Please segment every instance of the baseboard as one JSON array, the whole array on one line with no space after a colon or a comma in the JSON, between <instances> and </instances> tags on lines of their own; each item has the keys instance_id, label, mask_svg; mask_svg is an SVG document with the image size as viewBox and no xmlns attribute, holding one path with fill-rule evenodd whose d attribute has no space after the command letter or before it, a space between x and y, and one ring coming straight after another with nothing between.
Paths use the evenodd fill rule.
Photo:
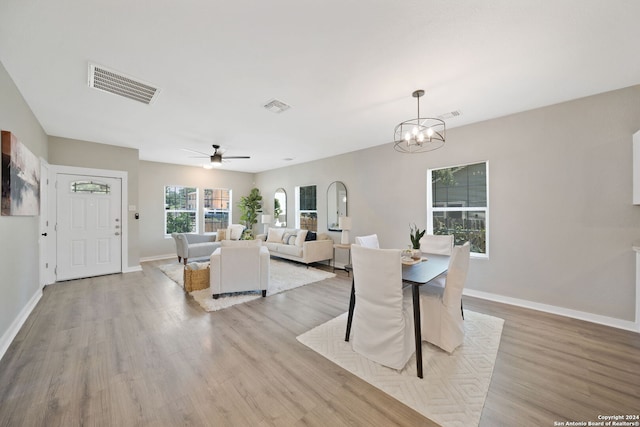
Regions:
<instances>
[{"instance_id":1,"label":"baseboard","mask_svg":"<svg viewBox=\"0 0 640 427\"><path fill-rule=\"evenodd\" d=\"M0 339L0 360L4 356L10 345L33 310L43 295L42 289L38 289L38 290L24 307L5 333L3 335Z\"/></svg>"},{"instance_id":2,"label":"baseboard","mask_svg":"<svg viewBox=\"0 0 640 427\"><path fill-rule=\"evenodd\" d=\"M140 258L140 262L144 262L161 260L173 258L177 260L177 255L173 254L168 254L155 256Z\"/></svg>"},{"instance_id":3,"label":"baseboard","mask_svg":"<svg viewBox=\"0 0 640 427\"><path fill-rule=\"evenodd\" d=\"M533 302L529 301L471 289L464 289L463 294L468 296L497 302L562 316L590 322L616 328L640 333L640 323L595 314L551 305Z\"/></svg>"},{"instance_id":4,"label":"baseboard","mask_svg":"<svg viewBox=\"0 0 640 427\"><path fill-rule=\"evenodd\" d=\"M122 273L125 273L138 272L142 271L142 267L139 265L135 266L132 267L130 266L123 268Z\"/></svg>"}]
</instances>

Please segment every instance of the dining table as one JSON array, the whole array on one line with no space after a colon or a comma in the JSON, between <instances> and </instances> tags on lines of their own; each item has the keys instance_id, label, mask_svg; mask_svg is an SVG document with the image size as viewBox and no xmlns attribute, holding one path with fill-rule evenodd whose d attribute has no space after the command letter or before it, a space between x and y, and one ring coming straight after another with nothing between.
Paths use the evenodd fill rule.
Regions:
<instances>
[{"instance_id":1,"label":"dining table","mask_svg":"<svg viewBox=\"0 0 640 427\"><path fill-rule=\"evenodd\" d=\"M414 326L414 333L416 353L417 377L423 378L422 342L421 329L420 298L420 287L428 283L447 272L448 269L450 256L446 255L423 253L421 261L415 263L403 262L402 267L402 282L412 286L412 295ZM352 273L352 283L350 300L345 341L349 341L353 315L356 301L355 290L355 277L356 271ZM348 265L344 268L352 271L352 266Z\"/></svg>"}]
</instances>

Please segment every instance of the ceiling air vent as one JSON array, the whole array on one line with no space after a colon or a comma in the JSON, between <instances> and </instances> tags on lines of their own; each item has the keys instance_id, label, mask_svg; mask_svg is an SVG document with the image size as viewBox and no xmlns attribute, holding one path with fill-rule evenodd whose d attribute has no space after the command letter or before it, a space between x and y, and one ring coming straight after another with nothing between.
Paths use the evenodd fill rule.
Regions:
<instances>
[{"instance_id":1,"label":"ceiling air vent","mask_svg":"<svg viewBox=\"0 0 640 427\"><path fill-rule=\"evenodd\" d=\"M449 112L441 115L437 117L443 120L455 118L461 115L462 114L460 111L456 110L456 111Z\"/></svg>"},{"instance_id":2,"label":"ceiling air vent","mask_svg":"<svg viewBox=\"0 0 640 427\"><path fill-rule=\"evenodd\" d=\"M108 92L141 102L148 105L155 101L160 91L160 89L139 81L133 78L120 73L95 64L89 64L89 87Z\"/></svg>"},{"instance_id":3,"label":"ceiling air vent","mask_svg":"<svg viewBox=\"0 0 640 427\"><path fill-rule=\"evenodd\" d=\"M264 104L264 108L275 113L280 113L285 111L292 107L291 106L279 100L275 99L274 99Z\"/></svg>"}]
</instances>

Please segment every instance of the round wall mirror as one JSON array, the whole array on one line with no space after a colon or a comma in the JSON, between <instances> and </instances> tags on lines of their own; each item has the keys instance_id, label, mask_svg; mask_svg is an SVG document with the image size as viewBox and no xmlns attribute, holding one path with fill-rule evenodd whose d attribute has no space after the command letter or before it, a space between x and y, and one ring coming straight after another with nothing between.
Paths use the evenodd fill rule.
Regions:
<instances>
[{"instance_id":1,"label":"round wall mirror","mask_svg":"<svg viewBox=\"0 0 640 427\"><path fill-rule=\"evenodd\" d=\"M287 221L287 198L285 190L283 188L279 188L275 191L274 204L274 215L275 227L286 227Z\"/></svg>"},{"instance_id":2,"label":"round wall mirror","mask_svg":"<svg viewBox=\"0 0 640 427\"><path fill-rule=\"evenodd\" d=\"M341 181L335 181L329 185L327 193L327 220L328 230L333 231L341 231L339 224L339 217L348 215L347 206L347 193L346 186Z\"/></svg>"}]
</instances>

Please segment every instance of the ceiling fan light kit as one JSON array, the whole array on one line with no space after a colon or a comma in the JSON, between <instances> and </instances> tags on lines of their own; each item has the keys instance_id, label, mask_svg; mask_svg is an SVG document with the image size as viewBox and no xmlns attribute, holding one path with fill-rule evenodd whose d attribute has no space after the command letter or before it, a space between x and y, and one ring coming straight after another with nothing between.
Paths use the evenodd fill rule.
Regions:
<instances>
[{"instance_id":1,"label":"ceiling fan light kit","mask_svg":"<svg viewBox=\"0 0 640 427\"><path fill-rule=\"evenodd\" d=\"M413 97L417 98L417 117L402 122L395 127L394 134L394 149L399 152L412 154L432 151L442 147L445 143L446 135L446 126L444 121L438 118L424 118L420 117L420 98L425 94L425 90L417 90L412 93Z\"/></svg>"},{"instance_id":2,"label":"ceiling fan light kit","mask_svg":"<svg viewBox=\"0 0 640 427\"><path fill-rule=\"evenodd\" d=\"M211 155L207 155L204 153L188 149L183 150L189 151L203 155L195 157L202 157L209 158L210 162L203 165L204 168L207 169L218 168L222 166L223 158L223 153L219 152L220 146L213 143L214 153ZM250 159L250 156L224 156L224 159Z\"/></svg>"}]
</instances>

